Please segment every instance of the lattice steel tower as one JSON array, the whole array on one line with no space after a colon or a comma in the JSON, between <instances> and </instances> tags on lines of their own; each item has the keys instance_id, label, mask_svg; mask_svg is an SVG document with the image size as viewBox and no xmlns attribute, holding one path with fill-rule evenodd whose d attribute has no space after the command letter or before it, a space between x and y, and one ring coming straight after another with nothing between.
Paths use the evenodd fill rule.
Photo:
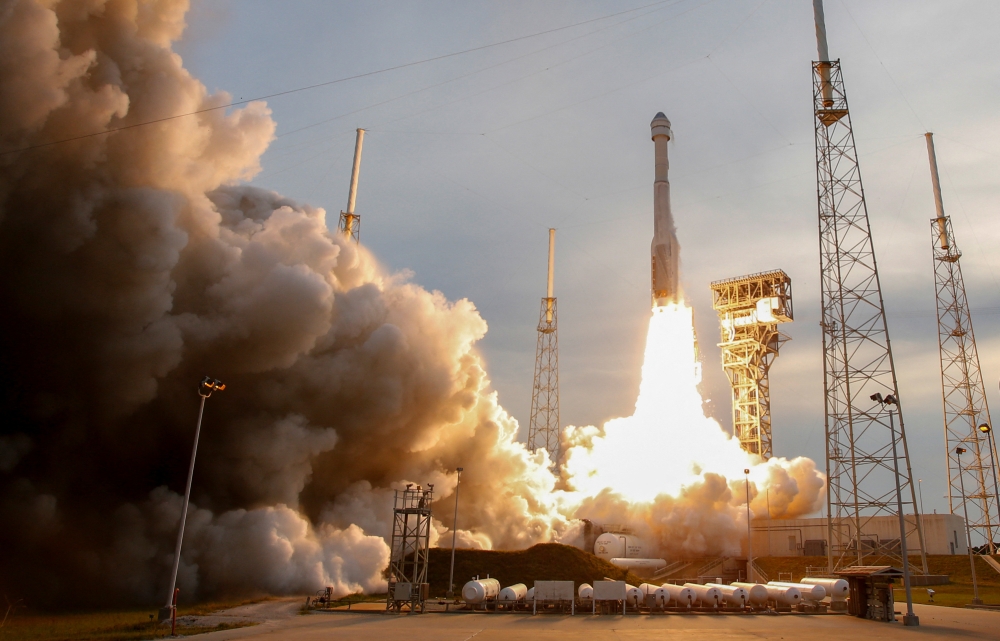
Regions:
<instances>
[{"instance_id":1,"label":"lattice steel tower","mask_svg":"<svg viewBox=\"0 0 1000 641\"><path fill-rule=\"evenodd\" d=\"M390 547L391 555L389 569L387 599L387 610L401 611L406 604L411 612L424 611L424 605L428 595L428 582L429 536L431 525L431 504L433 500L433 484L428 484L427 490L409 483L405 489L395 491L392 538Z\"/></svg>"},{"instance_id":2,"label":"lattice steel tower","mask_svg":"<svg viewBox=\"0 0 1000 641\"><path fill-rule=\"evenodd\" d=\"M994 470L994 455L987 437L981 435L978 426L990 420L988 406L959 259L961 255L954 238L950 219L944 212L932 134L925 133L926 138L937 217L931 220L931 232L937 311L947 465L949 510L954 514L964 515L963 507L968 511L970 531L979 535L988 546L990 555L996 553L995 541L997 500L995 480L988 477ZM972 454L961 461L954 450L961 445ZM963 495L960 475L964 475L964 488L970 493Z\"/></svg>"},{"instance_id":3,"label":"lattice steel tower","mask_svg":"<svg viewBox=\"0 0 1000 641\"><path fill-rule=\"evenodd\" d=\"M547 450L553 464L558 465L561 456L560 435L559 383L558 360L557 303L553 290L554 278L554 261L555 229L549 229L549 240L547 297L542 298L540 314L537 329L538 333L531 410L528 437L528 449L533 452L539 448Z\"/></svg>"},{"instance_id":4,"label":"lattice steel tower","mask_svg":"<svg viewBox=\"0 0 1000 641\"><path fill-rule=\"evenodd\" d=\"M354 213L364 134L366 130L358 128L357 132L356 145L353 163L347 208L347 211L341 211L338 226L339 231L359 244L360 236L360 216Z\"/></svg>"},{"instance_id":5,"label":"lattice steel tower","mask_svg":"<svg viewBox=\"0 0 1000 641\"><path fill-rule=\"evenodd\" d=\"M734 434L745 451L760 455L765 461L772 456L770 407L768 373L780 347L789 338L777 330L778 323L790 322L793 318L790 279L782 270L776 270L712 282L713 306L720 318L723 368L731 384Z\"/></svg>"},{"instance_id":6,"label":"lattice steel tower","mask_svg":"<svg viewBox=\"0 0 1000 641\"><path fill-rule=\"evenodd\" d=\"M906 523L908 543L915 533L919 545L908 544L909 550L919 550L924 574L927 567L901 407L897 407L899 429L892 428L889 407L872 400L874 393L899 398L881 290L849 110L839 61L831 61L827 48L822 0L814 0L819 61L813 63L815 131L821 278L821 325L823 337L828 528L828 562L831 570L848 565L902 564L899 541L882 541L865 530L873 516L898 516L893 451L896 444L902 456L899 482L904 514L911 514Z\"/></svg>"}]
</instances>

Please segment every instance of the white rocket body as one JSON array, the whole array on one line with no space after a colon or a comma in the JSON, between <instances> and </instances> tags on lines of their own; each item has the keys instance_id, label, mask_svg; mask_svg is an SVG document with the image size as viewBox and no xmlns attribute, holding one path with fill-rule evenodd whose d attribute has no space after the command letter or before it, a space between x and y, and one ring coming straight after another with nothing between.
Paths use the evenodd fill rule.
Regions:
<instances>
[{"instance_id":1,"label":"white rocket body","mask_svg":"<svg viewBox=\"0 0 1000 641\"><path fill-rule=\"evenodd\" d=\"M671 210L668 174L669 165L667 144L672 137L670 122L661 111L656 115L651 123L651 135L655 149L654 201L654 231L651 248L652 305L658 307L678 302L680 298L679 281L679 257L680 249Z\"/></svg>"}]
</instances>

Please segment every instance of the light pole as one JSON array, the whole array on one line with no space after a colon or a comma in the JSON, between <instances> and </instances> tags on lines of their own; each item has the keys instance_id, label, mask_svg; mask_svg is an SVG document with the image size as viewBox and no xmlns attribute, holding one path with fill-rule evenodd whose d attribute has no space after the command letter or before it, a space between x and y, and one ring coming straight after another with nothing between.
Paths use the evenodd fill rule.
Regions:
<instances>
[{"instance_id":1,"label":"light pole","mask_svg":"<svg viewBox=\"0 0 1000 641\"><path fill-rule=\"evenodd\" d=\"M991 427L988 423L983 423L978 426L979 431L987 435L987 439L990 449L992 465L991 466L995 489L995 500L998 506L998 516L1000 516L1000 487L998 489L996 452L994 439ZM992 531L990 531L990 537L989 548L991 554L996 554L996 547L993 540L994 536Z\"/></svg>"},{"instance_id":2,"label":"light pole","mask_svg":"<svg viewBox=\"0 0 1000 641\"><path fill-rule=\"evenodd\" d=\"M453 524L453 536L449 582L449 588L446 596L449 598L454 598L454 585L453 580L454 576L455 554L457 531L457 520L459 491L461 474L465 469L461 467L457 467L457 479L455 493L455 506Z\"/></svg>"},{"instance_id":3,"label":"light pole","mask_svg":"<svg viewBox=\"0 0 1000 641\"><path fill-rule=\"evenodd\" d=\"M744 468L746 492L747 526L748 535L747 548L747 581L753 583L755 575L753 568L752 533L750 515L750 504L749 481L748 475L750 470Z\"/></svg>"},{"instance_id":4,"label":"light pole","mask_svg":"<svg viewBox=\"0 0 1000 641\"><path fill-rule=\"evenodd\" d=\"M200 403L192 452L188 473L181 518L175 550L173 567L167 605L159 611L161 620L173 615L176 607L176 598L175 589L183 538L187 515L196 456L206 399L215 391L223 391L226 387L221 381L206 376L199 382L198 393L200 397Z\"/></svg>"},{"instance_id":5,"label":"light pole","mask_svg":"<svg viewBox=\"0 0 1000 641\"><path fill-rule=\"evenodd\" d=\"M892 445L896 494L900 536L900 545L902 558L904 586L907 604L907 613L903 618L903 626L919 626L919 618L913 613L911 585L904 515L901 498L901 491L899 478L898 459L892 406L898 406L898 402L895 396L890 394L883 398L880 393L872 394L870 399L880 403L883 409L889 406L890 434Z\"/></svg>"},{"instance_id":6,"label":"light pole","mask_svg":"<svg viewBox=\"0 0 1000 641\"><path fill-rule=\"evenodd\" d=\"M921 530L925 532L923 521L924 513L924 508L922 498L922 479L918 479L918 491L920 507L920 520Z\"/></svg>"},{"instance_id":7,"label":"light pole","mask_svg":"<svg viewBox=\"0 0 1000 641\"><path fill-rule=\"evenodd\" d=\"M955 449L958 460L960 487L962 494L962 503L966 525L967 541L967 548L970 564L974 594L973 605L981 605L982 601L978 596L977 580L974 561L973 550L971 543L971 535L969 525L967 509L966 496L964 488L964 475L962 472L961 459L961 455L968 451L960 446Z\"/></svg>"}]
</instances>

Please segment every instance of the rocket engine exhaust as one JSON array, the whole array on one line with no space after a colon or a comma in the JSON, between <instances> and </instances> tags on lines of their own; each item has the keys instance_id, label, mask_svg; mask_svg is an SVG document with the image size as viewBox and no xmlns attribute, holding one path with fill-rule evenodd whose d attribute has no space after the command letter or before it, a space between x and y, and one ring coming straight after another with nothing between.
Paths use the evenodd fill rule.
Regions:
<instances>
[{"instance_id":1,"label":"rocket engine exhaust","mask_svg":"<svg viewBox=\"0 0 1000 641\"><path fill-rule=\"evenodd\" d=\"M663 112L658 112L651 123L651 135L655 148L654 205L654 230L651 248L652 307L656 308L679 302L680 297L679 284L679 244L676 237L676 231L671 211L668 172L669 167L667 143L672 137L670 122Z\"/></svg>"}]
</instances>

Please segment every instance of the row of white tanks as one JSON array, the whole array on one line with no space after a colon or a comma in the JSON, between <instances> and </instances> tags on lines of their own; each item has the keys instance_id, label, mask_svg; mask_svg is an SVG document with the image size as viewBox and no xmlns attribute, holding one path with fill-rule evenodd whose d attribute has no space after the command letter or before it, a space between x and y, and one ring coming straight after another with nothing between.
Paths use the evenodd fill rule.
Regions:
<instances>
[{"instance_id":1,"label":"row of white tanks","mask_svg":"<svg viewBox=\"0 0 1000 641\"><path fill-rule=\"evenodd\" d=\"M647 583L636 586L626 584L626 605L636 608L651 605L655 607L705 607L716 608L726 606L743 608L767 606L770 602L780 606L795 606L803 602L821 602L829 595L832 601L845 601L849 592L849 585L844 579L816 578L808 577L797 583L773 581L763 584L744 582L735 582L731 584L711 583L703 584L687 583L680 585L666 583L659 586ZM525 584L519 583L502 588L498 580L491 578L482 579L476 578L465 584L461 593L466 604L479 605L492 602L509 606L531 602L534 598L534 588L527 588ZM577 596L583 600L593 599L593 586L584 582L577 589Z\"/></svg>"}]
</instances>

